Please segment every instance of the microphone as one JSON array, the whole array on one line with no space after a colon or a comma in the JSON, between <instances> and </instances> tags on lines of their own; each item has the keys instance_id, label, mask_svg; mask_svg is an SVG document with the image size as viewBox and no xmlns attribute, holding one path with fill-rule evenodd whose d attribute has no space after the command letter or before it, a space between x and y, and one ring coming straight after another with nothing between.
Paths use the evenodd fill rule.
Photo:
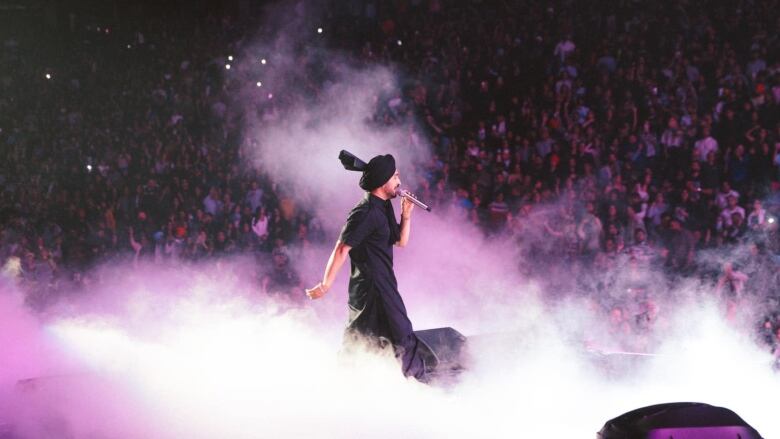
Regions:
<instances>
[{"instance_id":1,"label":"microphone","mask_svg":"<svg viewBox=\"0 0 780 439\"><path fill-rule=\"evenodd\" d=\"M431 207L419 200L412 194L408 191L404 189L398 188L395 195L403 197L407 199L417 206L431 213Z\"/></svg>"}]
</instances>

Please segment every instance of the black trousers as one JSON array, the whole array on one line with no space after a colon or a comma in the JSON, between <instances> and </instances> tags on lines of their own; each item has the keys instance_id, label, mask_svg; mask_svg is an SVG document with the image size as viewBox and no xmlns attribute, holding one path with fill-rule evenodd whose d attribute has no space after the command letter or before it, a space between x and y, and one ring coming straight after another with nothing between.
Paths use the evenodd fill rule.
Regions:
<instances>
[{"instance_id":1,"label":"black trousers","mask_svg":"<svg viewBox=\"0 0 780 439\"><path fill-rule=\"evenodd\" d=\"M420 381L426 381L426 368L422 353L423 346L415 334L400 295L397 291L387 291L373 290L366 294L363 306L359 309L351 305L348 325L345 331L344 344L347 349L356 342L361 339L379 348L384 348L388 343L392 345L395 355L400 361L403 374L408 377L413 377Z\"/></svg>"}]
</instances>

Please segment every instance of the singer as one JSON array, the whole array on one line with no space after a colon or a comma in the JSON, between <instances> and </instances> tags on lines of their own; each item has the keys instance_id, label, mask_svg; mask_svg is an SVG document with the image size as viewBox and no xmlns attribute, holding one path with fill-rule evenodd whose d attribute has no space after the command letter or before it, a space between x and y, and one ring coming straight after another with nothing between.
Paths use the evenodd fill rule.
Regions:
<instances>
[{"instance_id":1,"label":"singer","mask_svg":"<svg viewBox=\"0 0 780 439\"><path fill-rule=\"evenodd\" d=\"M345 168L352 170L361 170L360 187L367 192L351 211L326 266L322 281L305 293L312 299L319 299L330 289L341 267L349 255L351 262L351 274L349 284L349 317L344 339L347 348L354 341L367 338L369 342L381 345L388 342L392 344L396 357L400 359L403 375L425 381L425 365L420 352L421 344L414 333L398 288L393 266L393 245L404 247L409 241L413 203L403 196L401 206L401 223L397 223L391 200L396 197L400 182L400 175L396 168L394 156L388 154L374 157L367 165L347 152L356 165L350 167L342 157Z\"/></svg>"}]
</instances>

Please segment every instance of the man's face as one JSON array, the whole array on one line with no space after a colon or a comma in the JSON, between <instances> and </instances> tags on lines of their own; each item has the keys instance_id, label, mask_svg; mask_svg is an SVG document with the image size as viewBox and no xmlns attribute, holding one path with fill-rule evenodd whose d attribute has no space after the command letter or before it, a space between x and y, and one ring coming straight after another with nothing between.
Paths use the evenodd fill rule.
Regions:
<instances>
[{"instance_id":1,"label":"man's face","mask_svg":"<svg viewBox=\"0 0 780 439\"><path fill-rule=\"evenodd\" d=\"M392 177L382 186L380 188L385 195L387 199L391 199L397 197L396 191L401 184L400 174L397 169Z\"/></svg>"},{"instance_id":2,"label":"man's face","mask_svg":"<svg viewBox=\"0 0 780 439\"><path fill-rule=\"evenodd\" d=\"M273 260L275 267L279 268L283 268L287 263L288 261L287 256L282 253L280 253L273 256Z\"/></svg>"}]
</instances>

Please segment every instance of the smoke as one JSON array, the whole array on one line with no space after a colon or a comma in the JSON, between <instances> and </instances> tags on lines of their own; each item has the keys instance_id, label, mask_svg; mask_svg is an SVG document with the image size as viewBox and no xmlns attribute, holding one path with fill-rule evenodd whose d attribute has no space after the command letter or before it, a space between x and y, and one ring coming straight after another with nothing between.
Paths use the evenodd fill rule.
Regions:
<instances>
[{"instance_id":1,"label":"smoke","mask_svg":"<svg viewBox=\"0 0 780 439\"><path fill-rule=\"evenodd\" d=\"M378 154L392 153L396 158L402 179L408 182L417 179L412 165L429 159L429 147L413 118L408 118L402 123L389 125L377 115L379 108L402 119L407 112L402 101L405 81L389 66L359 63L348 55L326 47L323 36L314 32L313 18L299 9L273 11L269 22L285 24L276 33L242 47L241 71L229 76L230 85L241 90L236 104L244 110L245 124L244 154L253 165L271 177L279 191L296 199L309 211L316 211L329 228L339 227L344 213L362 193L358 187L359 173L344 171L337 158L340 150L346 149L366 161Z\"/></svg>"},{"instance_id":2,"label":"smoke","mask_svg":"<svg viewBox=\"0 0 780 439\"><path fill-rule=\"evenodd\" d=\"M767 437L779 436L771 398L780 390L770 355L754 343L751 325L728 319L710 284L680 283L668 290L663 275L650 267L617 266L610 275L560 259L539 262L544 251L527 251L533 244L547 250L552 245L543 230L545 212L523 218L526 239L521 247L510 233L486 239L478 229L453 212L428 214L415 211L410 245L394 253L400 289L416 329L451 326L471 337L468 369L448 386L428 386L403 378L390 352L338 354L346 311L346 268L329 294L315 303L260 296L254 278L258 269L250 258L224 259L211 264L137 267L105 266L91 274L101 282L61 300L44 315L33 315L16 298L23 294L9 283L0 296L0 335L2 344L0 382L6 384L0 403L0 424L12 424L20 437L202 438L311 437L577 437L593 435L606 420L640 406L675 401L700 401L732 408ZM413 118L390 125L376 122L377 108L395 112L389 102L402 96L405 81L392 66L359 63L319 42L314 17L298 9L271 12L270 20L287 26L239 49L227 80L237 107L245 110L243 158L276 181L280 192L324 221L330 242L304 251L296 266L308 284L317 282L348 209L359 199L358 174L344 171L336 158L343 148L368 161L374 154L394 153L405 181L416 181L416 168L431 156L424 136ZM621 333L624 321L613 322L605 311L617 307L627 315L658 312L652 331L637 338ZM630 309L630 303L641 303L634 287L640 280L658 294L646 310ZM716 264L729 259L730 255L711 255ZM630 343L640 337L645 345Z\"/></svg>"},{"instance_id":3,"label":"smoke","mask_svg":"<svg viewBox=\"0 0 780 439\"><path fill-rule=\"evenodd\" d=\"M53 346L49 345L42 336L31 339L27 339L19 335L33 332L38 325L36 318L24 310L21 303L21 295L7 278L0 277L0 322L2 322L2 331L0 331L0 341L3 347L3 355L0 370L0 386L7 389L8 385L13 385L20 375L27 374L37 375L46 373Z\"/></svg>"},{"instance_id":4,"label":"smoke","mask_svg":"<svg viewBox=\"0 0 780 439\"><path fill-rule=\"evenodd\" d=\"M500 308L500 294L487 284L470 300L475 314L446 322L459 329L480 318L499 335L472 334L470 367L451 386L431 387L403 379L390 353L338 355L342 323L318 308L339 301L331 296L310 306L253 298L253 285L228 270L202 266L181 273L144 266L142 277L135 271L112 270L115 280L74 302L52 318L14 333L19 343L47 336L60 353L50 364L58 367L62 356L74 356L77 368L50 367L41 378L16 386L3 420L16 424L21 437L77 437L154 438L203 437L343 437L346 431L366 432L373 437L472 437L486 432L495 437L515 437L528 434L556 437L591 435L608 419L634 408L659 402L693 400L731 407L768 437L776 434L771 396L780 389L766 353L759 351L748 337L725 321L717 307L699 303L681 309L668 320L668 336L651 357L610 356L588 351L572 332L572 319L580 319L595 327L597 318L575 305L552 308L533 298L505 301L500 324L491 322L487 310ZM415 309L450 308L440 297L433 294L418 298ZM40 369L24 367L16 371L20 378L29 378ZM113 295L111 308L101 304L107 295ZM479 306L476 298L496 304ZM39 360L24 353L32 363Z\"/></svg>"}]
</instances>

